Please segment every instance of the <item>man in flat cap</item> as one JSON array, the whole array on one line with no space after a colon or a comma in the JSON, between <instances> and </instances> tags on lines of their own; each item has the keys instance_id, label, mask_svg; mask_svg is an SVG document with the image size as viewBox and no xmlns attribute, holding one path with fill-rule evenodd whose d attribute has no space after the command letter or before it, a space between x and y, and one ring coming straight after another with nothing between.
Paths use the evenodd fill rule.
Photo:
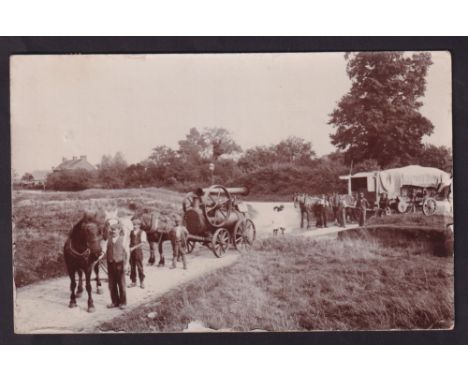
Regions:
<instances>
[{"instance_id":1,"label":"man in flat cap","mask_svg":"<svg viewBox=\"0 0 468 382\"><path fill-rule=\"evenodd\" d=\"M108 240L106 254L108 273L108 281L111 297L111 303L106 307L111 308L116 308L125 309L127 303L126 296L125 266L128 257L127 250L123 242L122 229L119 221L116 219L110 223L110 237Z\"/></svg>"},{"instance_id":2,"label":"man in flat cap","mask_svg":"<svg viewBox=\"0 0 468 382\"><path fill-rule=\"evenodd\" d=\"M141 228L141 220L138 218L133 218L132 221L133 225L133 229L130 234L130 274L131 284L128 286L129 288L137 286L137 272L138 274L138 278L140 282L140 288L144 289L144 279L145 277L143 267L143 251L142 247L147 241L146 233Z\"/></svg>"}]
</instances>

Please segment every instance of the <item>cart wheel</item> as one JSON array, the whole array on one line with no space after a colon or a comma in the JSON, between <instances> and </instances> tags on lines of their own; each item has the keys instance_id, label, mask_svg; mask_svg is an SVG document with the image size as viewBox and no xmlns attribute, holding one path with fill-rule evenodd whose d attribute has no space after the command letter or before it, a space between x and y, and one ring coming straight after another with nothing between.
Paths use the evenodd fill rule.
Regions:
<instances>
[{"instance_id":1,"label":"cart wheel","mask_svg":"<svg viewBox=\"0 0 468 382\"><path fill-rule=\"evenodd\" d=\"M437 204L435 199L432 198L428 198L424 200L422 208L425 216L430 216L435 214L437 208Z\"/></svg>"},{"instance_id":2,"label":"cart wheel","mask_svg":"<svg viewBox=\"0 0 468 382\"><path fill-rule=\"evenodd\" d=\"M233 242L234 246L238 251L243 252L247 252L253 244L256 236L256 230L253 221L249 219L239 220L236 224L234 228L233 235Z\"/></svg>"},{"instance_id":3,"label":"cart wheel","mask_svg":"<svg viewBox=\"0 0 468 382\"><path fill-rule=\"evenodd\" d=\"M187 252L188 254L192 253L195 247L196 243L195 241L188 240L187 243Z\"/></svg>"},{"instance_id":4,"label":"cart wheel","mask_svg":"<svg viewBox=\"0 0 468 382\"><path fill-rule=\"evenodd\" d=\"M211 248L216 257L222 257L226 251L228 249L231 238L230 239L230 234L228 230L224 228L220 228L215 231L215 232L213 236L211 244Z\"/></svg>"},{"instance_id":5,"label":"cart wheel","mask_svg":"<svg viewBox=\"0 0 468 382\"><path fill-rule=\"evenodd\" d=\"M232 208L232 200L231 196L226 188L222 186L218 185L212 185L206 192L206 204L204 209L204 213L205 217L211 226L218 228L223 226L229 218Z\"/></svg>"},{"instance_id":6,"label":"cart wheel","mask_svg":"<svg viewBox=\"0 0 468 382\"><path fill-rule=\"evenodd\" d=\"M406 213L409 209L409 205L406 201L402 200L400 200L397 206L398 211L401 213Z\"/></svg>"}]
</instances>

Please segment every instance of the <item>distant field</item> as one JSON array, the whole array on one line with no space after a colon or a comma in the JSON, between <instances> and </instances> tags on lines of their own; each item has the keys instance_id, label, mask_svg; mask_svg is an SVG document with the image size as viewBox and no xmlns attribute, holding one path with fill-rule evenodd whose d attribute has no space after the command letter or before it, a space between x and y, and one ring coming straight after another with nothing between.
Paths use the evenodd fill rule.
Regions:
<instances>
[{"instance_id":1,"label":"distant field","mask_svg":"<svg viewBox=\"0 0 468 382\"><path fill-rule=\"evenodd\" d=\"M199 321L207 328L243 331L258 329L276 331L329 330L365 330L450 328L454 322L453 287L453 258L430 256L421 243L410 243L405 247L393 248L385 247L373 240L324 240L316 241L302 237L290 237L283 238L270 238L258 242L252 254L242 256L241 260L232 266L185 284L154 301L102 325L99 329L132 332L168 332L185 330L190 322Z\"/></svg>"},{"instance_id":2,"label":"distant field","mask_svg":"<svg viewBox=\"0 0 468 382\"><path fill-rule=\"evenodd\" d=\"M73 224L77 222L85 211L96 211L100 208L107 210L117 210L121 214L127 214L143 209L156 210L167 216L176 214L180 209L182 195L176 192L153 188L109 190L93 189L76 192L13 191L12 212L15 226L14 237L16 248L14 257L15 275L15 282L17 286L23 286L39 280L66 274L62 256L63 245Z\"/></svg>"}]
</instances>

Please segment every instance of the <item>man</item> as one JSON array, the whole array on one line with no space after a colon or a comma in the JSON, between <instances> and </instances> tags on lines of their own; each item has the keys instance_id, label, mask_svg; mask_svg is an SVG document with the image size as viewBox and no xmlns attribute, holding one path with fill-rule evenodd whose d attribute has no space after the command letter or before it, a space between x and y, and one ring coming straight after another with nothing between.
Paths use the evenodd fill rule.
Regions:
<instances>
[{"instance_id":1,"label":"man","mask_svg":"<svg viewBox=\"0 0 468 382\"><path fill-rule=\"evenodd\" d=\"M388 198L386 193L381 193L378 204L377 216L379 216L379 217L386 214L386 210L389 205L389 203Z\"/></svg>"},{"instance_id":2,"label":"man","mask_svg":"<svg viewBox=\"0 0 468 382\"><path fill-rule=\"evenodd\" d=\"M332 198L332 206L334 221L335 225L340 225L339 221L340 221L339 213L340 197L338 193L336 192L334 192Z\"/></svg>"},{"instance_id":3,"label":"man","mask_svg":"<svg viewBox=\"0 0 468 382\"><path fill-rule=\"evenodd\" d=\"M337 217L339 226L345 228L346 226L346 206L347 208L346 202L344 197L340 197L338 203Z\"/></svg>"},{"instance_id":4,"label":"man","mask_svg":"<svg viewBox=\"0 0 468 382\"><path fill-rule=\"evenodd\" d=\"M322 224L322 227L327 228L328 228L327 223L327 211L329 204L325 194L322 194L320 201L321 208L320 211L320 220Z\"/></svg>"},{"instance_id":5,"label":"man","mask_svg":"<svg viewBox=\"0 0 468 382\"><path fill-rule=\"evenodd\" d=\"M127 250L123 243L123 236L121 235L121 231L120 223L117 221L110 225L111 234L107 244L107 248L106 255L108 271L108 281L111 297L111 304L107 305L108 308L116 308L125 309L127 303L125 285L125 265L128 257Z\"/></svg>"},{"instance_id":6,"label":"man","mask_svg":"<svg viewBox=\"0 0 468 382\"><path fill-rule=\"evenodd\" d=\"M143 253L142 246L147 243L147 239L145 231L141 230L141 220L135 217L132 221L134 227L130 234L130 278L132 282L128 287L130 288L136 286L137 272L140 283L140 288L145 289L144 282L145 277L143 267Z\"/></svg>"},{"instance_id":7,"label":"man","mask_svg":"<svg viewBox=\"0 0 468 382\"><path fill-rule=\"evenodd\" d=\"M170 232L173 249L173 256L171 269L176 269L176 263L179 257L183 258L182 259L183 265L183 269L187 269L186 256L187 240L189 235L188 231L185 226L180 225L181 221L180 217L176 217L175 222L175 226Z\"/></svg>"},{"instance_id":8,"label":"man","mask_svg":"<svg viewBox=\"0 0 468 382\"><path fill-rule=\"evenodd\" d=\"M356 206L358 212L359 220L359 226L365 226L366 222L366 216L367 210L369 207L369 203L365 197L363 192L359 193L359 194Z\"/></svg>"}]
</instances>

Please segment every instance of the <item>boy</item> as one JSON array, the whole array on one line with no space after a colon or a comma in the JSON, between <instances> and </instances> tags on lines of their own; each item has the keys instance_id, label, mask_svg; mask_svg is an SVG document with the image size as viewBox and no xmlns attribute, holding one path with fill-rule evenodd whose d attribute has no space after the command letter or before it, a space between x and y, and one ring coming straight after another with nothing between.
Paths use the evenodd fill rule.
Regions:
<instances>
[{"instance_id":1,"label":"boy","mask_svg":"<svg viewBox=\"0 0 468 382\"><path fill-rule=\"evenodd\" d=\"M108 269L108 281L111 297L111 304L107 305L108 308L114 308L118 307L123 310L126 306L127 302L126 300L125 279L125 265L127 261L127 250L123 243L123 237L121 234L121 230L120 223L117 221L110 225L111 234L107 244L106 256Z\"/></svg>"},{"instance_id":2,"label":"boy","mask_svg":"<svg viewBox=\"0 0 468 382\"><path fill-rule=\"evenodd\" d=\"M147 239L145 231L141 230L141 220L135 217L132 221L133 225L133 229L130 234L130 274L131 284L127 287L131 288L136 286L137 272L140 283L140 288L144 289L144 279L145 277L143 267L143 253L142 246L147 243Z\"/></svg>"}]
</instances>

